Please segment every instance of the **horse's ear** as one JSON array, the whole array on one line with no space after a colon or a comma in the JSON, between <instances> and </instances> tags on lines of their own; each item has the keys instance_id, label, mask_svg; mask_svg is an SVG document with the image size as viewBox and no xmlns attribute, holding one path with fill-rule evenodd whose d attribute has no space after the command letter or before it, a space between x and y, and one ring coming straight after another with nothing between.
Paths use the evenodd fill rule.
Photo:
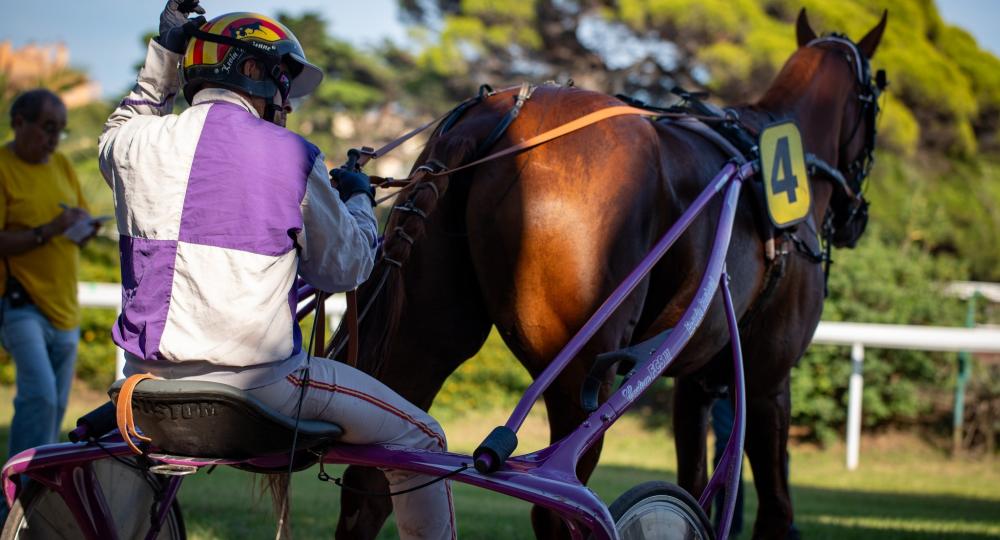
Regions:
<instances>
[{"instance_id":1,"label":"horse's ear","mask_svg":"<svg viewBox=\"0 0 1000 540\"><path fill-rule=\"evenodd\" d=\"M858 42L858 48L869 60L873 56L875 51L878 46L883 35L887 20L887 10L884 10L880 21L875 27Z\"/></svg>"},{"instance_id":2,"label":"horse's ear","mask_svg":"<svg viewBox=\"0 0 1000 540\"><path fill-rule=\"evenodd\" d=\"M798 16L796 24L796 30L798 47L802 47L818 37L810 25L806 15L806 10L803 6Z\"/></svg>"}]
</instances>

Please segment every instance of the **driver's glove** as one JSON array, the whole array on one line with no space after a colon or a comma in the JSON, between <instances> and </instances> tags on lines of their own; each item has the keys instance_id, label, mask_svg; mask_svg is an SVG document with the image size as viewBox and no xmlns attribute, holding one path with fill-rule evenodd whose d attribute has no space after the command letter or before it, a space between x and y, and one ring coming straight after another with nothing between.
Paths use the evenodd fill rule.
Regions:
<instances>
[{"instance_id":1,"label":"driver's glove","mask_svg":"<svg viewBox=\"0 0 1000 540\"><path fill-rule=\"evenodd\" d=\"M205 9L199 5L199 0L169 0L160 15L159 34L156 39L163 47L172 52L182 55L186 49L188 37L183 30L183 26L189 21L188 14L195 13L200 15L205 13Z\"/></svg>"},{"instance_id":2,"label":"driver's glove","mask_svg":"<svg viewBox=\"0 0 1000 540\"><path fill-rule=\"evenodd\" d=\"M372 206L376 206L374 197L375 193L374 188L371 184L368 176L362 172L358 171L354 171L341 167L330 171L331 179L335 182L335 186L339 193L342 201L346 203L352 196L358 193L363 193L370 199Z\"/></svg>"}]
</instances>

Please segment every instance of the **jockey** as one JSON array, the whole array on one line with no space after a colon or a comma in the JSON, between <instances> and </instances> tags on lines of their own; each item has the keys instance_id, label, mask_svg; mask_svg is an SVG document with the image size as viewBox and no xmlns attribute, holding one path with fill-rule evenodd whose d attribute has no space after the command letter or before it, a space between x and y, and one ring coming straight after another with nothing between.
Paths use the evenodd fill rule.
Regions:
<instances>
[{"instance_id":1,"label":"jockey","mask_svg":"<svg viewBox=\"0 0 1000 540\"><path fill-rule=\"evenodd\" d=\"M292 31L272 18L252 13L233 13L188 24L190 12L205 13L196 0L170 0L160 18L160 35L151 42L136 85L109 118L100 139L100 169L114 192L120 244L123 309L112 332L115 343L126 352L126 375L149 373L162 378L216 381L240 388L287 415L326 421L342 426L346 444L384 443L439 451L447 449L443 430L433 418L373 378L349 366L324 358L308 358L295 317L297 274L319 290L337 292L355 288L368 277L374 263L378 232L372 210L374 194L366 175L341 168L328 173L320 149L284 127L290 99L307 96L319 85L324 72L310 63ZM454 538L455 527L449 482L443 481L392 499L401 538ZM386 470L393 493L426 482L432 478L403 471ZM190 108L172 115L173 99L181 85Z\"/></svg>"}]
</instances>

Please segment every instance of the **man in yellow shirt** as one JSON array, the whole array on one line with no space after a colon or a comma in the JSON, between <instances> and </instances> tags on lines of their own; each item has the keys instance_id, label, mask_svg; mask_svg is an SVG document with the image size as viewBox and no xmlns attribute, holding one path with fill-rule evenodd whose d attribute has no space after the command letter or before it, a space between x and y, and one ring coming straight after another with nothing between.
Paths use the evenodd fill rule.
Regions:
<instances>
[{"instance_id":1,"label":"man in yellow shirt","mask_svg":"<svg viewBox=\"0 0 1000 540\"><path fill-rule=\"evenodd\" d=\"M63 233L75 232L71 236L81 244L96 232L97 224L90 219L77 177L66 157L55 151L67 122L66 109L60 98L48 90L38 89L24 93L15 100L10 111L14 139L0 149L0 259L0 289L4 295L0 307L0 341L15 361L17 390L11 427L9 456L32 447L57 441L74 371L79 335L80 312L77 295L79 244Z\"/></svg>"}]
</instances>

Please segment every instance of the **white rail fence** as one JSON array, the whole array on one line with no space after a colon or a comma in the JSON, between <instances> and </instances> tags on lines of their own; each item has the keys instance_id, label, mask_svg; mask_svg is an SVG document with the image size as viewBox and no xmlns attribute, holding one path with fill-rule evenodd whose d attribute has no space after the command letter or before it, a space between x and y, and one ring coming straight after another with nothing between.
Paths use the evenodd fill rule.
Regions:
<instances>
[{"instance_id":1,"label":"white rail fence","mask_svg":"<svg viewBox=\"0 0 1000 540\"><path fill-rule=\"evenodd\" d=\"M863 383L863 364L865 347L933 351L963 351L971 353L1000 353L1000 330L993 328L971 328L914 326L883 324L870 324L839 322L821 322L813 337L813 343L851 346L852 372L849 383L849 392L846 453L846 466L849 471L858 467L861 427L861 410Z\"/></svg>"},{"instance_id":2,"label":"white rail fence","mask_svg":"<svg viewBox=\"0 0 1000 540\"><path fill-rule=\"evenodd\" d=\"M851 346L852 372L849 383L846 466L850 470L856 469L859 462L864 351L866 347L873 348L909 349L929 351L963 351L971 353L1000 353L1000 329L982 328L936 327L836 322L820 322L812 343ZM84 282L79 284L79 296L82 307L111 308L120 311L121 294L119 285L113 284ZM331 330L335 329L346 308L345 295L339 294L330 297L326 302L328 320ZM116 373L121 376L124 363L123 352L118 348L116 360Z\"/></svg>"}]
</instances>

